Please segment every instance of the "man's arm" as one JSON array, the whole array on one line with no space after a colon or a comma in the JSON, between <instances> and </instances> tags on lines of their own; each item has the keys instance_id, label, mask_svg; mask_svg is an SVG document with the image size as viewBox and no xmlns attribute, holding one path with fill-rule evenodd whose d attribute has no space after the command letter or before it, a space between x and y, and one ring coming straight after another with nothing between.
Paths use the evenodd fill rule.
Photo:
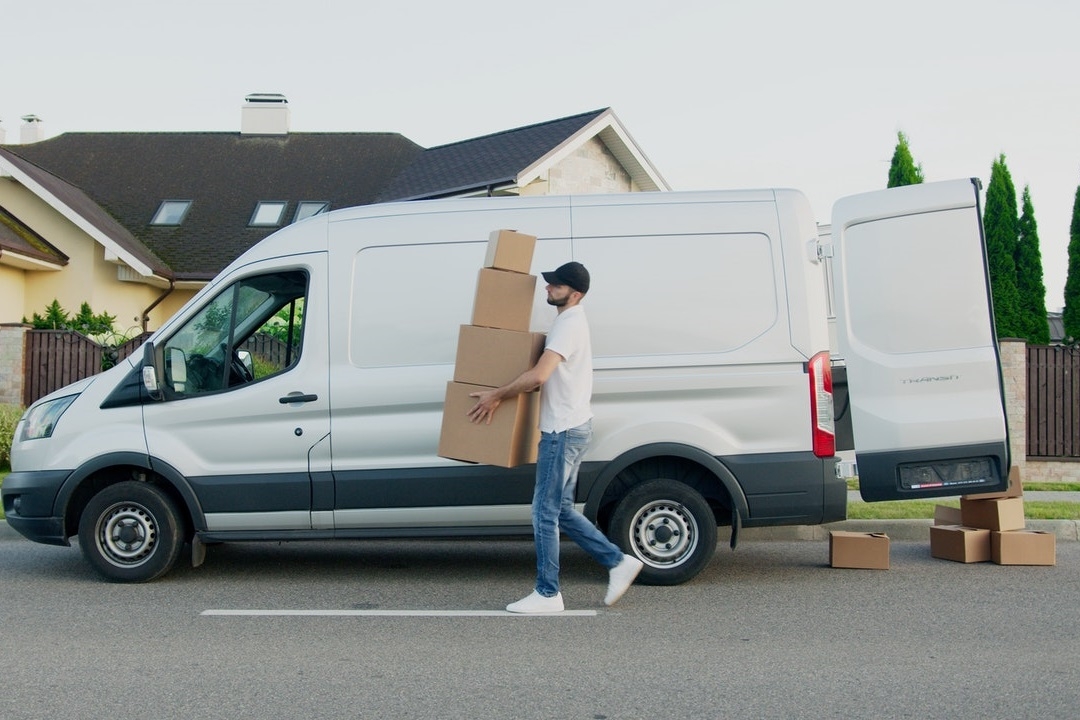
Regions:
<instances>
[{"instance_id":1,"label":"man's arm","mask_svg":"<svg viewBox=\"0 0 1080 720\"><path fill-rule=\"evenodd\" d=\"M547 381L564 358L554 351L545 349L535 366L524 372L511 382L501 387L489 390L472 393L469 396L477 398L477 404L466 414L473 423L485 422L489 425L496 409L503 399L537 389Z\"/></svg>"}]
</instances>

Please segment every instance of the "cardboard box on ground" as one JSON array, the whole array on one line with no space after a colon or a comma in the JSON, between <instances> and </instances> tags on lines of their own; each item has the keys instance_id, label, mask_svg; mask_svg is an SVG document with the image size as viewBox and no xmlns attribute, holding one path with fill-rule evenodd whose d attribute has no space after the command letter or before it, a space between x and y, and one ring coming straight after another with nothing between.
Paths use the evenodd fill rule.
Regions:
<instances>
[{"instance_id":1,"label":"cardboard box on ground","mask_svg":"<svg viewBox=\"0 0 1080 720\"><path fill-rule=\"evenodd\" d=\"M833 568L890 569L890 541L885 533L876 533L841 531L830 531L829 564Z\"/></svg>"},{"instance_id":2,"label":"cardboard box on ground","mask_svg":"<svg viewBox=\"0 0 1080 720\"><path fill-rule=\"evenodd\" d=\"M544 334L528 332L537 278L529 274L536 237L509 230L497 230L490 235L484 266L478 273L471 325L460 327L453 380L447 386L438 451L439 457L509 467L535 462L538 439L539 392L528 393L504 400L495 413L491 423L472 423L465 413L476 404L470 393L504 385L535 364L543 350Z\"/></svg>"},{"instance_id":3,"label":"cardboard box on ground","mask_svg":"<svg viewBox=\"0 0 1080 720\"><path fill-rule=\"evenodd\" d=\"M1005 492L969 495L961 497L959 510L945 506L935 508L935 523L930 532L931 557L967 563L990 561L1000 565L1054 565L1056 561L1054 534L1026 530L1022 488L1018 469L1014 467L1009 472L1009 487Z\"/></svg>"}]
</instances>

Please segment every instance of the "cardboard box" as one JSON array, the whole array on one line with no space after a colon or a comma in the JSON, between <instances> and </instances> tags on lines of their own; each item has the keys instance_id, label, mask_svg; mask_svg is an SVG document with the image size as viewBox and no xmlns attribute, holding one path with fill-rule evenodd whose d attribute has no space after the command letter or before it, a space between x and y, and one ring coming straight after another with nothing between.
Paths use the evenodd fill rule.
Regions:
<instances>
[{"instance_id":1,"label":"cardboard box","mask_svg":"<svg viewBox=\"0 0 1080 720\"><path fill-rule=\"evenodd\" d=\"M534 333L466 325L462 325L459 332L453 380L457 382L494 387L502 386L515 379L522 373L534 366L542 353L546 336L542 333Z\"/></svg>"},{"instance_id":2,"label":"cardboard box","mask_svg":"<svg viewBox=\"0 0 1080 720\"><path fill-rule=\"evenodd\" d=\"M1022 484L1018 467L1014 466L1009 470L1008 480L1009 484L1007 490L1002 492L990 493L970 494L963 496L969 499L992 499L1016 497L1023 497Z\"/></svg>"},{"instance_id":3,"label":"cardboard box","mask_svg":"<svg viewBox=\"0 0 1080 720\"><path fill-rule=\"evenodd\" d=\"M936 505L934 515L934 525L962 525L960 509L944 505Z\"/></svg>"},{"instance_id":4,"label":"cardboard box","mask_svg":"<svg viewBox=\"0 0 1080 720\"><path fill-rule=\"evenodd\" d=\"M484 267L497 269L526 274L530 273L536 240L535 236L527 235L511 230L498 230L491 233L489 239L484 263Z\"/></svg>"},{"instance_id":5,"label":"cardboard box","mask_svg":"<svg viewBox=\"0 0 1080 720\"><path fill-rule=\"evenodd\" d=\"M955 525L935 525L930 527L930 548L932 557L964 563L984 562L991 560L991 530L972 528Z\"/></svg>"},{"instance_id":6,"label":"cardboard box","mask_svg":"<svg viewBox=\"0 0 1080 720\"><path fill-rule=\"evenodd\" d=\"M482 268L479 272L471 325L527 332L529 330L533 303L536 291L536 276L489 268Z\"/></svg>"},{"instance_id":7,"label":"cardboard box","mask_svg":"<svg viewBox=\"0 0 1080 720\"><path fill-rule=\"evenodd\" d=\"M986 529L998 531L1022 530L1025 526L1023 498L973 499L962 497L960 503L962 525L969 527Z\"/></svg>"},{"instance_id":8,"label":"cardboard box","mask_svg":"<svg viewBox=\"0 0 1080 720\"><path fill-rule=\"evenodd\" d=\"M993 562L1002 565L1040 565L1051 566L1056 564L1056 538L1051 532L1020 530L1019 531L991 532L991 555Z\"/></svg>"},{"instance_id":9,"label":"cardboard box","mask_svg":"<svg viewBox=\"0 0 1080 720\"><path fill-rule=\"evenodd\" d=\"M831 567L841 568L889 569L889 537L883 533L871 533L840 531L830 531L830 549L829 554Z\"/></svg>"},{"instance_id":10,"label":"cardboard box","mask_svg":"<svg viewBox=\"0 0 1080 720\"><path fill-rule=\"evenodd\" d=\"M470 397L470 393L486 389L481 386L452 382L447 384L441 431L437 454L441 457L470 462L494 465L507 468L536 461L538 440L539 393L528 393L504 400L497 409L490 424L471 422L466 413L475 405L475 398Z\"/></svg>"}]
</instances>

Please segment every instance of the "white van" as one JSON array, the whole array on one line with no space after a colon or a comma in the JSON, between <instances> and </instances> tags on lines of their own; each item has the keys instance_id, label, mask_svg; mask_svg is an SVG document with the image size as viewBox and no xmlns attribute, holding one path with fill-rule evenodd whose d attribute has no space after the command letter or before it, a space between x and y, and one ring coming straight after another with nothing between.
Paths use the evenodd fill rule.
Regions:
<instances>
[{"instance_id":1,"label":"white van","mask_svg":"<svg viewBox=\"0 0 1080 720\"><path fill-rule=\"evenodd\" d=\"M730 526L733 548L741 527L825 523L845 519L848 466L836 457L826 288L822 263L831 256L839 342L849 384L844 417L851 421L862 494L868 499L928 497L1004 489L1009 463L1002 385L990 304L977 181L961 180L875 192L837 203L828 243L820 242L809 204L797 190L774 190L469 199L364 206L317 216L276 232L236 260L151 337L142 356L50 395L29 408L16 430L2 502L9 524L33 541L66 545L75 534L89 562L109 580L147 581L169 571L189 542L194 564L202 563L205 543L231 541L529 534L533 466L504 469L449 460L436 456L446 382L452 377L458 328L469 323L476 279L491 231L509 227L538 237L533 274L578 259L592 272L593 287L584 303L593 332L595 436L576 489L581 507L620 547L644 560L643 582L673 585L695 576L715 552L718 526ZM545 332L553 317L539 281L532 329Z\"/></svg>"}]
</instances>

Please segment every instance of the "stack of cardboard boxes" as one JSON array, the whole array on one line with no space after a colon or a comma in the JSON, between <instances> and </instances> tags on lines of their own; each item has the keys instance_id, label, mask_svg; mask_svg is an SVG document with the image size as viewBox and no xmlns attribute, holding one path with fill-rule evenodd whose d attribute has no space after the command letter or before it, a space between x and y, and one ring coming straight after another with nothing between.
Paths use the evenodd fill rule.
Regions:
<instances>
[{"instance_id":1,"label":"stack of cardboard boxes","mask_svg":"<svg viewBox=\"0 0 1080 720\"><path fill-rule=\"evenodd\" d=\"M533 392L504 400L490 423L472 423L466 415L476 402L471 393L504 385L535 364L543 350L545 334L529 332L537 278L530 273L536 237L508 230L498 230L490 235L484 267L479 270L471 324L460 327L453 380L447 386L438 453L441 457L506 467L535 462L538 438L539 393Z\"/></svg>"},{"instance_id":2,"label":"stack of cardboard boxes","mask_svg":"<svg viewBox=\"0 0 1080 720\"><path fill-rule=\"evenodd\" d=\"M1004 492L962 496L959 508L942 505L936 507L934 523L930 531L930 548L932 557L966 563L991 561L1001 565L1055 565L1055 536L1051 533L1026 529L1021 483L1017 469L1013 468L1009 476L1009 488ZM889 538L883 533L831 531L829 549L830 567L889 569Z\"/></svg>"},{"instance_id":3,"label":"stack of cardboard boxes","mask_svg":"<svg viewBox=\"0 0 1080 720\"><path fill-rule=\"evenodd\" d=\"M1051 533L1026 530L1021 483L1017 469L1013 468L1009 476L1009 488L1006 492L962 496L959 509L939 505L935 513L935 524L931 527L930 538L931 553L933 557L965 563L991 561L1000 565L1054 565L1056 561L1055 552L1055 536Z\"/></svg>"}]
</instances>

